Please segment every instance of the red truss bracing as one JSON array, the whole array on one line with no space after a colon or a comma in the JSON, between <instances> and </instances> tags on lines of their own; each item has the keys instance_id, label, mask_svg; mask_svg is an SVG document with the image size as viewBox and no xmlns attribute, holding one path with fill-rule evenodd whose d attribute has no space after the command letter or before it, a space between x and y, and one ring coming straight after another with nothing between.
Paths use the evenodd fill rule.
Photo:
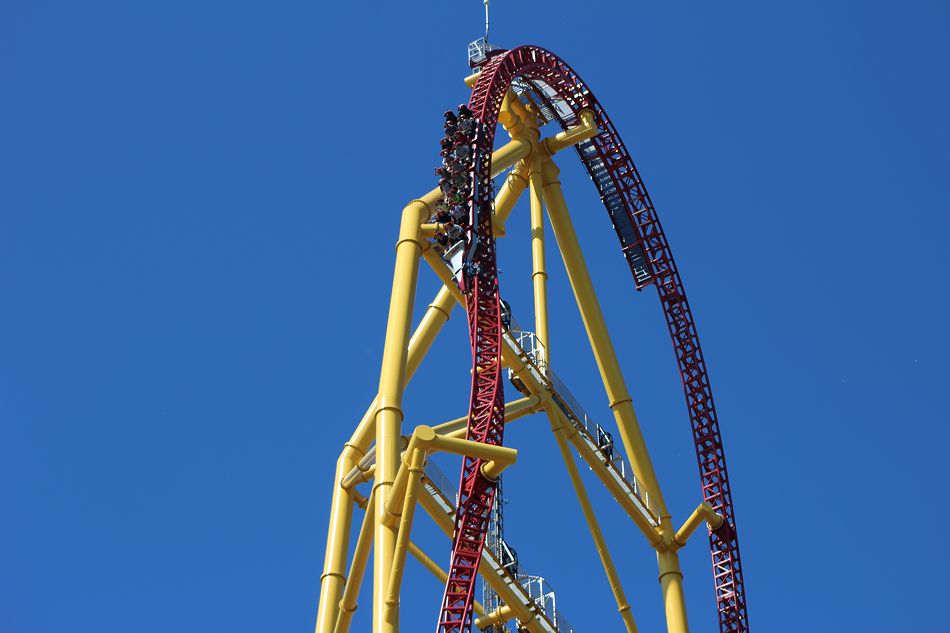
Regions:
<instances>
[{"instance_id":1,"label":"red truss bracing","mask_svg":"<svg viewBox=\"0 0 950 633\"><path fill-rule=\"evenodd\" d=\"M501 375L501 327L494 239L492 233L491 155L497 119L503 99L515 78L536 86L541 82L552 88L568 110L549 108L564 130L579 123L578 113L586 108L594 112L599 133L576 148L611 218L638 290L652 283L657 288L677 360L690 417L704 500L726 519L722 528L709 533L720 633L749 631L734 511L716 410L696 328L681 280L657 214L634 163L604 109L578 75L555 54L534 46L523 46L507 51L494 51L482 68L468 105L481 125L475 141L470 209L473 226L469 237L474 265L466 271L463 285L466 295L473 354L473 376L467 439L499 445L503 438L504 402ZM465 458L462 470L451 563L437 631L441 633L471 631L475 581L495 486L480 473L480 460Z\"/></svg>"},{"instance_id":2,"label":"red truss bracing","mask_svg":"<svg viewBox=\"0 0 950 633\"><path fill-rule=\"evenodd\" d=\"M467 439L497 445L502 444L504 427L504 395L502 383L501 348L501 324L495 246L492 230L493 194L490 174L495 125L492 117L490 125L480 125L473 142L474 156L471 167L469 210L472 226L468 236L469 246L465 259L468 264L464 270L462 287L465 292L473 359L472 383L467 434ZM481 473L481 460L465 456L461 474L452 555L438 627L439 632L469 631L471 627L473 593L494 494L494 484ZM482 124L486 120L482 109L476 107L477 90L468 105Z\"/></svg>"}]
</instances>

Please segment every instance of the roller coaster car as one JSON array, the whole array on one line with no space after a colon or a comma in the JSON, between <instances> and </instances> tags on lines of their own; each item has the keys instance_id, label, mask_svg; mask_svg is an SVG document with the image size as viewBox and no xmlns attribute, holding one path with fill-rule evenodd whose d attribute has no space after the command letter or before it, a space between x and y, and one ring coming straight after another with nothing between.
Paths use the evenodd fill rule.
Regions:
<instances>
[{"instance_id":1,"label":"roller coaster car","mask_svg":"<svg viewBox=\"0 0 950 633\"><path fill-rule=\"evenodd\" d=\"M450 267L456 280L460 282L462 272L465 247L465 239L460 239L453 243L448 247L443 255L443 259Z\"/></svg>"},{"instance_id":2,"label":"roller coaster car","mask_svg":"<svg viewBox=\"0 0 950 633\"><path fill-rule=\"evenodd\" d=\"M500 300L500 316L502 325L506 329L510 329L511 325L511 317L512 317L510 304L504 300Z\"/></svg>"}]
</instances>

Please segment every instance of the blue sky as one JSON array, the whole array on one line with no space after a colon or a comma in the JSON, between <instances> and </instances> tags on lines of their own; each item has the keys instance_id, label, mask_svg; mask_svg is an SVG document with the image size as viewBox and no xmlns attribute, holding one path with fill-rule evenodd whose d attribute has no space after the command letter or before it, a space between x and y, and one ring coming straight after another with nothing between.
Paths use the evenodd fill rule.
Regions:
<instances>
[{"instance_id":1,"label":"blue sky","mask_svg":"<svg viewBox=\"0 0 950 633\"><path fill-rule=\"evenodd\" d=\"M465 45L481 32L481 3L9 2L0 7L0 320L0 474L4 512L0 528L0 629L17 633L310 630L314 621L334 460L376 388L399 213L405 202L432 187L442 111L464 101ZM946 508L948 262L950 137L949 10L940 2L660 3L533 4L496 1L492 36L497 45L538 44L559 53L592 85L632 151L662 218L696 315L717 399L739 520L751 621L755 631L945 630ZM700 500L686 415L670 348L653 291L636 294L603 210L575 159L561 157L565 189L669 504L678 521ZM565 614L582 631L621 630L545 419L534 416L511 426L507 440L521 452L506 482L508 536L528 571L550 578ZM463 320L457 312L406 394L407 425L455 418L466 406L468 350ZM602 424L609 413L559 259L550 253L554 368ZM642 631L663 631L655 561L596 481L586 478ZM531 319L526 207L521 206L501 247L502 288L523 323ZM693 630L715 631L708 556L699 540L682 552ZM411 563L403 617L406 631L434 629L440 585ZM443 564L449 545L421 515L413 534ZM423 307L437 289L432 274L423 274L418 293ZM362 612L352 630L369 630Z\"/></svg>"}]
</instances>

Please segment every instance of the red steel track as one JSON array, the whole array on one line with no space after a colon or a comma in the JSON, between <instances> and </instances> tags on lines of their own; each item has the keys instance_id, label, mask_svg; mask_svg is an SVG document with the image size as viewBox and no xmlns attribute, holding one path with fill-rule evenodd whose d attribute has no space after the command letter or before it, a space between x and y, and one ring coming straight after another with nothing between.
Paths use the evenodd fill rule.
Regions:
<instances>
[{"instance_id":1,"label":"red steel track","mask_svg":"<svg viewBox=\"0 0 950 633\"><path fill-rule=\"evenodd\" d=\"M718 420L700 343L683 285L655 209L638 172L617 131L588 87L566 63L549 51L533 46L523 46L507 51L493 51L483 67L467 104L481 124L474 141L475 157L471 170L469 261L474 263L464 271L463 288L466 295L473 354L473 375L467 438L500 446L504 428L504 401L501 377L501 329L495 249L491 218L493 202L490 160L501 102L515 79L548 85L571 112L549 108L564 130L579 123L578 112L587 109L594 112L599 133L576 148L609 213L639 291L650 283L656 286L674 348L688 407L704 499L726 519L722 528L709 533L720 633L749 631L735 518ZM464 458L451 562L437 633L459 633L471 630L473 593L495 487L480 471L480 460Z\"/></svg>"}]
</instances>

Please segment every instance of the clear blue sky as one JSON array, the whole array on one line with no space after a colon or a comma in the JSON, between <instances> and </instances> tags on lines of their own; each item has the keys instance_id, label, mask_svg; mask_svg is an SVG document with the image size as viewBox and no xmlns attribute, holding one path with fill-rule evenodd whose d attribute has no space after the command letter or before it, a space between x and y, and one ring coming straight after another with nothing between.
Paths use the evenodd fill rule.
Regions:
<instances>
[{"instance_id":1,"label":"clear blue sky","mask_svg":"<svg viewBox=\"0 0 950 633\"><path fill-rule=\"evenodd\" d=\"M311 631L315 613L333 462L376 387L399 212L405 202L432 187L441 111L464 101L465 45L481 33L481 3L471 2L320 3L316 2L5 2L0 10L0 445L0 630L16 633L206 632ZM751 621L756 632L946 630L946 498L948 307L950 13L941 2L672 3L626 2L528 4L496 0L492 38L500 45L540 44L562 55L592 85L630 147L660 212L694 307L717 398L740 525ZM671 508L679 521L700 500L686 413L655 294L635 292L602 208L573 157L563 157L564 184ZM535 416L510 427L509 442L520 450L519 466L508 475L508 534L527 570L551 579L564 612L582 631L621 630L545 420ZM461 416L466 403L468 352L463 320L457 312L407 394L408 426ZM642 541L593 480L587 479L643 632L663 630L655 564ZM551 251L555 367L598 420L610 419L558 257ZM522 321L530 321L527 215L522 206L502 250L502 287ZM715 630L708 556L699 540L683 551L690 613L696 632ZM441 587L411 563L405 630L433 630ZM415 534L443 564L449 547L421 515ZM437 287L426 273L418 291L423 306ZM364 613L353 631L368 630Z\"/></svg>"}]
</instances>

